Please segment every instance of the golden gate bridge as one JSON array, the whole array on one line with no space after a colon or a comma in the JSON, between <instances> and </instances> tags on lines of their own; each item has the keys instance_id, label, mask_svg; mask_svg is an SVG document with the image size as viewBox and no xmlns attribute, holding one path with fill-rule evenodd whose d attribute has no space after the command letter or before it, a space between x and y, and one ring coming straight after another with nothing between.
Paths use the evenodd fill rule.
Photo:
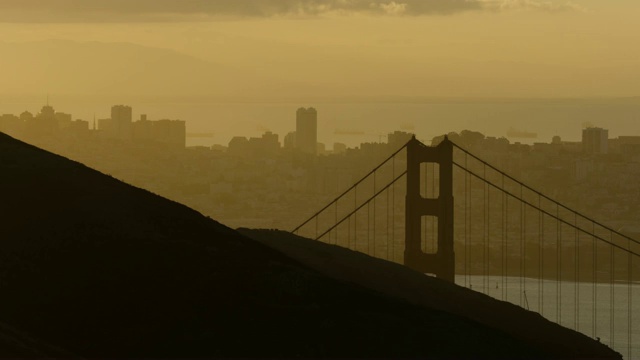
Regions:
<instances>
[{"instance_id":1,"label":"golden gate bridge","mask_svg":"<svg viewBox=\"0 0 640 360\"><path fill-rule=\"evenodd\" d=\"M428 146L413 138L291 232L296 234L347 248L390 261L401 263L416 270L472 289L536 312L548 319L601 341L630 358L639 354L640 325L634 323L634 315L640 308L632 302L639 294L640 242L557 201L510 175L451 141L446 137L438 146Z\"/></svg>"}]
</instances>

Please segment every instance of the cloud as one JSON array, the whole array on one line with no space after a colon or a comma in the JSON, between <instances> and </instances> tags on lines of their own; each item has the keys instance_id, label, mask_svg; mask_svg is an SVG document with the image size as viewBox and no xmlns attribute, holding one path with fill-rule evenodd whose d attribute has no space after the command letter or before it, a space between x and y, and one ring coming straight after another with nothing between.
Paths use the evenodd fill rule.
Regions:
<instances>
[{"instance_id":1,"label":"cloud","mask_svg":"<svg viewBox=\"0 0 640 360\"><path fill-rule=\"evenodd\" d=\"M482 9L482 0L0 0L0 22L84 22L175 21L188 20L186 21L210 20L217 17L263 17L286 16L314 16L331 13L358 13L384 15L413 15L450 14L465 11Z\"/></svg>"},{"instance_id":2,"label":"cloud","mask_svg":"<svg viewBox=\"0 0 640 360\"><path fill-rule=\"evenodd\" d=\"M486 9L501 11L519 10L530 11L557 12L565 12L570 11L585 12L587 9L570 1L561 2L557 1L524 0L482 0Z\"/></svg>"},{"instance_id":3,"label":"cloud","mask_svg":"<svg viewBox=\"0 0 640 360\"><path fill-rule=\"evenodd\" d=\"M579 6L569 3L560 4L554 1L530 0L0 0L0 22L37 23L102 22L149 22L180 21L209 21L219 18L259 18L283 16L317 16L335 13L344 14L363 14L385 16L407 16L446 15L470 11L492 10L501 11L517 9L547 11L581 10Z\"/></svg>"},{"instance_id":4,"label":"cloud","mask_svg":"<svg viewBox=\"0 0 640 360\"><path fill-rule=\"evenodd\" d=\"M403 3L397 3L395 1L385 4L379 4L379 6L384 12L385 13L389 15L401 15L405 13L406 13L407 8L407 4Z\"/></svg>"}]
</instances>

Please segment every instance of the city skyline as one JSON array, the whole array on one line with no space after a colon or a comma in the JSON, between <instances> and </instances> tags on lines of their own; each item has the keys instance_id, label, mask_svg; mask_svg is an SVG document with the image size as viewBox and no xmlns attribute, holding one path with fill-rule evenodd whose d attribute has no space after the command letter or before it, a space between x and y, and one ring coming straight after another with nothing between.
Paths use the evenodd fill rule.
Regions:
<instances>
[{"instance_id":1,"label":"city skyline","mask_svg":"<svg viewBox=\"0 0 640 360\"><path fill-rule=\"evenodd\" d=\"M0 0L0 294L0 358L290 358L563 358L633 359L640 355L640 48L639 0Z\"/></svg>"},{"instance_id":2,"label":"city skyline","mask_svg":"<svg viewBox=\"0 0 640 360\"><path fill-rule=\"evenodd\" d=\"M134 113L134 107L127 105L114 105L109 107L111 116L107 118L93 116L92 120L74 119L72 114L56 111L49 101L49 96L47 96L47 103L35 114L27 110L14 114L2 114L5 128L9 129L9 133L16 133L14 121L19 121L23 123L27 132L29 122L36 118L41 118L40 124L50 123L49 127L55 127L62 130L69 128L75 131L100 130L103 137L130 141L135 132L140 136L141 124L145 122L152 123L170 121L165 119L153 121L148 120L148 115L142 112ZM304 143L308 144L315 143L323 149L332 145L350 147L339 141L322 142L317 137L318 130L323 128L324 122L318 123L317 117L318 111L313 107L305 108L300 106L295 112L292 129L290 120L289 128L280 133L275 133L267 128L259 129L257 135L264 136L272 133L283 140L278 143L283 147L291 147L299 149L303 152L314 153L321 148L308 145L299 145L296 134L302 128L307 134ZM516 130L512 127L506 131L506 135L486 134L490 138L504 138L511 142L532 145L538 143L555 143L562 140L571 142L580 141L585 144L585 139L595 138L598 144L587 146L594 149L604 146L603 150L589 150L588 153L606 153L606 140L611 139L617 140L619 131L613 127L614 136L608 137L610 129L606 128L602 134L596 131L604 130L600 126L596 126L590 122L583 122L580 128L581 132L575 131L574 135L567 139L557 133L548 139L540 138L537 133ZM371 143L382 142L382 138L399 130L409 130L401 126L390 130L385 134L366 134L360 131L348 131L335 129L334 134L369 136L368 140L350 146L355 147L363 143ZM204 139L210 139L214 137L214 133L207 133L189 132L186 127L188 121L177 120L182 128L179 136L184 138L184 146L202 146L202 144L189 143L189 138ZM619 136L623 138L631 139L639 136L622 131ZM232 135L231 139L241 137L251 137L251 134L239 132ZM431 140L423 134L411 131L413 128L408 131L429 142ZM211 142L204 146L225 146L230 143ZM139 122L137 130L131 127L135 122ZM480 129L466 128L465 131L470 130L484 132ZM432 139L440 134L431 134ZM46 133L52 133L50 128ZM134 121L135 113L138 117ZM597 141L596 137L603 137Z\"/></svg>"}]
</instances>

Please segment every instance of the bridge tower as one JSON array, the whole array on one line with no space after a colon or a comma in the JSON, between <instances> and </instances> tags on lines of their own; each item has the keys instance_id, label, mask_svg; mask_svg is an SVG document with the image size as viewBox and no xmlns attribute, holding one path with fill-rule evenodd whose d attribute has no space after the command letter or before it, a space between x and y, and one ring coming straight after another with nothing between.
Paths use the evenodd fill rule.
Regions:
<instances>
[{"instance_id":1,"label":"bridge tower","mask_svg":"<svg viewBox=\"0 0 640 360\"><path fill-rule=\"evenodd\" d=\"M415 135L407 145L407 182L405 206L406 210L404 264L409 267L421 272L434 274L439 278L454 283L455 269L455 259L453 235L454 228L453 167L453 143L446 137L437 147L429 147L416 140ZM423 198L420 192L420 167L422 163L437 163L439 167L439 190L437 198ZM437 217L438 224L437 241L437 251L433 253L426 253L421 250L422 216L432 216Z\"/></svg>"}]
</instances>

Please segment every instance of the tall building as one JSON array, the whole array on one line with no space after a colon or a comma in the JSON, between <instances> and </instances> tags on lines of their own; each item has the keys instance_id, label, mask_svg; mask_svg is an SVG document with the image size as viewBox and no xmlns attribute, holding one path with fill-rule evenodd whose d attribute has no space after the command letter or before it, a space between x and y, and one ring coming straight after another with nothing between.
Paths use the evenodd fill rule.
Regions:
<instances>
[{"instance_id":1,"label":"tall building","mask_svg":"<svg viewBox=\"0 0 640 360\"><path fill-rule=\"evenodd\" d=\"M264 151L273 153L274 152L278 151L280 148L279 136L278 135L271 132L272 131L267 131L262 135L261 140L262 145L261 146L264 150Z\"/></svg>"},{"instance_id":2,"label":"tall building","mask_svg":"<svg viewBox=\"0 0 640 360\"><path fill-rule=\"evenodd\" d=\"M303 108L298 108L296 115L296 148L302 152L313 155L317 155L317 110L311 107L307 109Z\"/></svg>"},{"instance_id":3,"label":"tall building","mask_svg":"<svg viewBox=\"0 0 640 360\"><path fill-rule=\"evenodd\" d=\"M184 149L186 145L186 122L179 120L169 120L165 119L163 120L153 121L154 140L159 143L175 148Z\"/></svg>"},{"instance_id":4,"label":"tall building","mask_svg":"<svg viewBox=\"0 0 640 360\"><path fill-rule=\"evenodd\" d=\"M123 140L131 140L132 136L132 108L129 106L120 105L116 105L111 108L111 123L113 133L112 136L118 139Z\"/></svg>"},{"instance_id":5,"label":"tall building","mask_svg":"<svg viewBox=\"0 0 640 360\"><path fill-rule=\"evenodd\" d=\"M132 138L134 142L141 143L152 143L161 144L166 147L175 148L184 148L186 145L186 125L185 121L175 120L163 120L153 121L147 120L145 115L143 119L132 124Z\"/></svg>"},{"instance_id":6,"label":"tall building","mask_svg":"<svg viewBox=\"0 0 640 360\"><path fill-rule=\"evenodd\" d=\"M388 144L392 146L392 149L397 149L403 146L409 141L410 141L414 134L409 133L401 131L396 131L392 133L389 133L387 137L388 141Z\"/></svg>"},{"instance_id":7,"label":"tall building","mask_svg":"<svg viewBox=\"0 0 640 360\"><path fill-rule=\"evenodd\" d=\"M34 118L33 114L27 111L21 113L20 118L21 121L26 123L28 122L32 122Z\"/></svg>"},{"instance_id":8,"label":"tall building","mask_svg":"<svg viewBox=\"0 0 640 360\"><path fill-rule=\"evenodd\" d=\"M296 140L296 133L294 132L290 132L284 136L284 145L283 147L287 150L291 150L295 148Z\"/></svg>"},{"instance_id":9,"label":"tall building","mask_svg":"<svg viewBox=\"0 0 640 360\"><path fill-rule=\"evenodd\" d=\"M608 153L608 131L609 130L595 127L592 127L583 129L582 134L582 140L583 152L587 154L604 154Z\"/></svg>"},{"instance_id":10,"label":"tall building","mask_svg":"<svg viewBox=\"0 0 640 360\"><path fill-rule=\"evenodd\" d=\"M57 123L58 129L65 129L71 126L72 119L72 115L60 112L56 112L55 114L55 118Z\"/></svg>"},{"instance_id":11,"label":"tall building","mask_svg":"<svg viewBox=\"0 0 640 360\"><path fill-rule=\"evenodd\" d=\"M58 123L55 116L55 112L54 108L48 105L44 105L39 113L34 118L29 120L26 124L27 128L27 134L30 136L40 137L45 136L49 136L56 133L58 129Z\"/></svg>"}]
</instances>

